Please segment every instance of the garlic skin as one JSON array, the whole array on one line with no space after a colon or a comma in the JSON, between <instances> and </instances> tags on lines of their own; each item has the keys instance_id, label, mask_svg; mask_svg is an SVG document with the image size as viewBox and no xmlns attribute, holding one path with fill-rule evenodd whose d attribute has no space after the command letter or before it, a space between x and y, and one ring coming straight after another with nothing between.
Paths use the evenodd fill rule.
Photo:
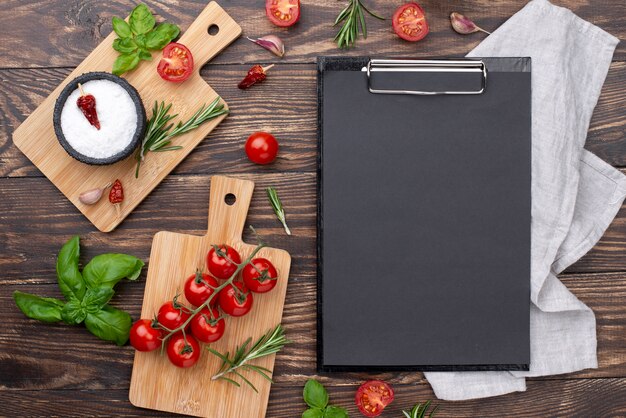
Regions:
<instances>
[{"instance_id":1,"label":"garlic skin","mask_svg":"<svg viewBox=\"0 0 626 418\"><path fill-rule=\"evenodd\" d=\"M457 12L451 12L450 19L452 27L457 33L465 35L481 31L487 34L491 33L483 29L476 25L473 21L461 14Z\"/></svg>"},{"instance_id":2,"label":"garlic skin","mask_svg":"<svg viewBox=\"0 0 626 418\"><path fill-rule=\"evenodd\" d=\"M97 188L85 191L79 195L79 201L86 205L93 205L99 202L103 195L105 190L111 186L110 182L109 184L102 188Z\"/></svg>"},{"instance_id":3,"label":"garlic skin","mask_svg":"<svg viewBox=\"0 0 626 418\"><path fill-rule=\"evenodd\" d=\"M285 49L283 41L278 37L274 35L267 35L258 39L254 39L247 37L248 40L258 45L274 54L279 57L284 57Z\"/></svg>"}]
</instances>

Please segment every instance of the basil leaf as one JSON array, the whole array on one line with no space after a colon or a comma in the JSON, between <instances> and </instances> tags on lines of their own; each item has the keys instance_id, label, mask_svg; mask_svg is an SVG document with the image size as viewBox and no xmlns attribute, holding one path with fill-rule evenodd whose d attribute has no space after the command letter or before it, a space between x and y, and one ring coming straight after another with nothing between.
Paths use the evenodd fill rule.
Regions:
<instances>
[{"instance_id":1,"label":"basil leaf","mask_svg":"<svg viewBox=\"0 0 626 418\"><path fill-rule=\"evenodd\" d=\"M87 314L86 310L82 306L80 301L76 300L71 300L64 305L61 314L63 321L71 325L75 325L79 324L84 321Z\"/></svg>"},{"instance_id":2,"label":"basil leaf","mask_svg":"<svg viewBox=\"0 0 626 418\"><path fill-rule=\"evenodd\" d=\"M106 287L113 288L117 282L124 278L131 280L136 280L139 276L144 265L143 261L133 256L122 254L103 254L93 258L83 269L83 276L89 288Z\"/></svg>"},{"instance_id":3,"label":"basil leaf","mask_svg":"<svg viewBox=\"0 0 626 418\"><path fill-rule=\"evenodd\" d=\"M94 313L102 308L111 299L114 294L114 290L110 287L104 286L105 287L89 288L86 292L82 304L85 309L88 313Z\"/></svg>"},{"instance_id":4,"label":"basil leaf","mask_svg":"<svg viewBox=\"0 0 626 418\"><path fill-rule=\"evenodd\" d=\"M132 53L130 54L125 54L119 55L114 63L112 73L116 75L120 75L128 71L134 70L140 61L139 57L137 53Z\"/></svg>"},{"instance_id":5,"label":"basil leaf","mask_svg":"<svg viewBox=\"0 0 626 418\"><path fill-rule=\"evenodd\" d=\"M176 25L168 23L162 23L157 26L154 30L147 34L146 33L145 47L151 50L161 50L174 39L178 36L180 32L180 28Z\"/></svg>"},{"instance_id":6,"label":"basil leaf","mask_svg":"<svg viewBox=\"0 0 626 418\"><path fill-rule=\"evenodd\" d=\"M79 237L75 236L68 241L62 248L59 253L56 266L59 287L67 301L74 299L82 300L86 289L85 284L78 267L79 251L80 250Z\"/></svg>"},{"instance_id":7,"label":"basil leaf","mask_svg":"<svg viewBox=\"0 0 626 418\"><path fill-rule=\"evenodd\" d=\"M302 417L303 418L323 418L324 413L323 410L316 408L311 408L303 412Z\"/></svg>"},{"instance_id":8,"label":"basil leaf","mask_svg":"<svg viewBox=\"0 0 626 418\"><path fill-rule=\"evenodd\" d=\"M30 294L16 291L13 294L14 301L18 307L27 317L41 321L48 322L57 322L61 321L61 313L64 303L58 299L52 298L45 298Z\"/></svg>"},{"instance_id":9,"label":"basil leaf","mask_svg":"<svg viewBox=\"0 0 626 418\"><path fill-rule=\"evenodd\" d=\"M92 313L88 313L85 320L86 328L93 334L103 340L115 342L119 346L124 345L128 339L132 321L130 315L125 312L112 307L106 304L102 310Z\"/></svg>"},{"instance_id":10,"label":"basil leaf","mask_svg":"<svg viewBox=\"0 0 626 418\"><path fill-rule=\"evenodd\" d=\"M131 29L128 23L124 20L118 17L112 17L112 26L115 33L121 38L129 38L132 34Z\"/></svg>"},{"instance_id":11,"label":"basil leaf","mask_svg":"<svg viewBox=\"0 0 626 418\"><path fill-rule=\"evenodd\" d=\"M137 45L133 38L126 38L122 39L118 38L113 41L113 48L117 51L123 53L131 53L137 50Z\"/></svg>"},{"instance_id":12,"label":"basil leaf","mask_svg":"<svg viewBox=\"0 0 626 418\"><path fill-rule=\"evenodd\" d=\"M346 410L340 407L333 406L329 406L324 410L323 417L324 418L349 418L348 414Z\"/></svg>"},{"instance_id":13,"label":"basil leaf","mask_svg":"<svg viewBox=\"0 0 626 418\"><path fill-rule=\"evenodd\" d=\"M326 390L322 384L315 380L311 379L306 382L303 392L303 397L306 404L313 408L318 408L322 409L326 407L328 403L329 399L328 394Z\"/></svg>"},{"instance_id":14,"label":"basil leaf","mask_svg":"<svg viewBox=\"0 0 626 418\"><path fill-rule=\"evenodd\" d=\"M154 28L156 22L154 17L148 7L144 4L139 4L131 13L129 20L130 26L133 33L138 35L147 33Z\"/></svg>"},{"instance_id":15,"label":"basil leaf","mask_svg":"<svg viewBox=\"0 0 626 418\"><path fill-rule=\"evenodd\" d=\"M139 48L147 49L146 48L146 43L147 35L141 34L143 35L138 35L135 37L135 41Z\"/></svg>"},{"instance_id":16,"label":"basil leaf","mask_svg":"<svg viewBox=\"0 0 626 418\"><path fill-rule=\"evenodd\" d=\"M140 49L142 50L139 50L139 55L140 59L148 61L151 61L152 59L152 54L148 51L144 49Z\"/></svg>"}]
</instances>

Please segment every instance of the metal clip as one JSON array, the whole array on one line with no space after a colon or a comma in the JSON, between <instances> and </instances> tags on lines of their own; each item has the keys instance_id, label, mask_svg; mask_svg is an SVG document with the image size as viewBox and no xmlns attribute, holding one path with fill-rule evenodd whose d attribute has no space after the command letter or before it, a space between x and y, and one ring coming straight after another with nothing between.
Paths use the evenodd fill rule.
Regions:
<instances>
[{"instance_id":1,"label":"metal clip","mask_svg":"<svg viewBox=\"0 0 626 418\"><path fill-rule=\"evenodd\" d=\"M487 76L487 68L483 61L473 60L400 60L378 59L371 59L363 70L366 71L368 80L368 89L370 93L379 94L431 95L475 95L482 94L486 88ZM371 72L395 72L393 71L402 72L408 71L415 72L478 72L482 73L482 80L480 90L468 91L429 91L407 90L387 90L376 89L372 87L371 76Z\"/></svg>"}]
</instances>

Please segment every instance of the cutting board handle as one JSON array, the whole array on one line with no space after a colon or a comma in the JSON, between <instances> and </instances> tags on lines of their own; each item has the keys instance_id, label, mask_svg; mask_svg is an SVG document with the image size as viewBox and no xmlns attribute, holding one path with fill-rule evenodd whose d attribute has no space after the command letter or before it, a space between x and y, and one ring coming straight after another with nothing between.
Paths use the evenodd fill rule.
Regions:
<instances>
[{"instance_id":1,"label":"cutting board handle","mask_svg":"<svg viewBox=\"0 0 626 418\"><path fill-rule=\"evenodd\" d=\"M226 241L240 241L251 200L255 184L251 181L243 180L222 176L213 176L211 180L208 223L208 231L206 235L226 237ZM218 245L223 243L213 243Z\"/></svg>"},{"instance_id":2,"label":"cutting board handle","mask_svg":"<svg viewBox=\"0 0 626 418\"><path fill-rule=\"evenodd\" d=\"M241 35L242 29L216 2L212 1L208 5L185 32L179 41L190 49L194 58L194 71L198 73L203 65L220 52L233 41Z\"/></svg>"}]
</instances>

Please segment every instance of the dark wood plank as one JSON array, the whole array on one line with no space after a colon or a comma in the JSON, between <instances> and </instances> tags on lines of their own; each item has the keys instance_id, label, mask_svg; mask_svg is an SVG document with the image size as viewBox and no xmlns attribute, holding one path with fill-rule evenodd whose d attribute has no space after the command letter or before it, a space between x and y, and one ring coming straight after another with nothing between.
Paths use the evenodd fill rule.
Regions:
<instances>
[{"instance_id":1,"label":"dark wood plank","mask_svg":"<svg viewBox=\"0 0 626 418\"><path fill-rule=\"evenodd\" d=\"M428 37L416 44L402 41L392 32L390 18L399 3L382 0L370 0L365 3L388 20L382 22L368 17L368 40L360 39L354 49L341 52L333 41L337 29L331 25L345 3L334 0L304 1L301 21L291 29L280 29L270 24L265 15L262 1L236 0L221 0L221 5L239 22L247 36L259 36L270 33L279 33L287 43L287 61L312 63L317 55L343 54L348 55L371 54L402 57L411 56L462 56L484 39L484 34L462 37L451 30L448 17L452 11L462 12L475 19L486 30L492 31L527 3L521 0L479 0L468 2L453 0L424 0L420 2L427 14L431 31ZM0 67L9 68L64 66L76 66L111 30L111 16L124 16L130 11L132 2L120 0L95 2L79 0L68 3L62 0L33 0L26 2L22 0L4 0L0 5L0 23L5 29L0 37ZM622 39L626 38L626 15L619 1L554 0L555 4L568 7L575 13ZM206 4L208 0L181 0L174 3L152 0L145 2L163 18L186 28ZM240 39L215 60L216 63L238 63L262 60L269 61L271 57L244 39ZM621 60L626 59L626 46L621 44L614 58Z\"/></svg>"},{"instance_id":2,"label":"dark wood plank","mask_svg":"<svg viewBox=\"0 0 626 418\"><path fill-rule=\"evenodd\" d=\"M207 138L196 149L174 172L174 174L229 172L257 172L316 171L317 130L316 85L315 66L308 65L282 65L272 69L272 73L263 84L246 91L239 90L236 86L247 68L241 65L207 67L203 72L203 76L225 99L231 106L232 114ZM0 115L0 176L20 177L25 176L41 176L40 172L29 162L13 144L11 138L12 132L67 75L71 69L39 69L35 70L0 70L0 77L4 82L0 94L0 108L5 109ZM626 82L626 62L613 63L591 123L587 148L613 165L626 167L626 154L622 151L626 140L626 118L622 111L626 106L626 92L623 87ZM281 149L278 160L270 166L262 167L250 164L242 148L248 135L255 130L267 130L274 133L280 141Z\"/></svg>"}]
</instances>

